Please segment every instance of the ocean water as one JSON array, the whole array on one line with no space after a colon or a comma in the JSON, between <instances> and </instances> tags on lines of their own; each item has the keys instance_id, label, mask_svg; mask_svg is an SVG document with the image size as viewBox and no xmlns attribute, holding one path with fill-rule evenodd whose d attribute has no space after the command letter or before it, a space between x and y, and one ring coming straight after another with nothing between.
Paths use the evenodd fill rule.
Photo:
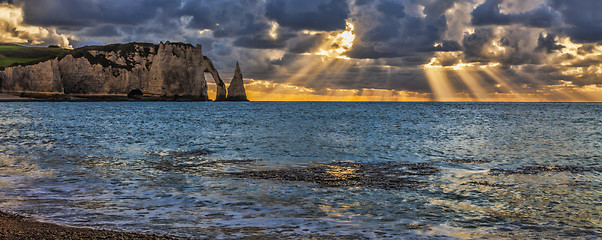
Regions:
<instances>
[{"instance_id":1,"label":"ocean water","mask_svg":"<svg viewBox=\"0 0 602 240\"><path fill-rule=\"evenodd\" d=\"M336 103L310 102L185 103L0 103L0 209L31 216L43 221L80 226L167 234L196 238L247 238L251 237L380 239L397 238L594 238L602 236L602 104L588 103Z\"/></svg>"}]
</instances>

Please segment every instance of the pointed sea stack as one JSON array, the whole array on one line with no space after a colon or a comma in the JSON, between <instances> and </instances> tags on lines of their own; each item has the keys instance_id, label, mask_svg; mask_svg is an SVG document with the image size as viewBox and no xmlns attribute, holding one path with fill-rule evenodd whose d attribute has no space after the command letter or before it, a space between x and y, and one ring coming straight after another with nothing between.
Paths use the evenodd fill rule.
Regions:
<instances>
[{"instance_id":1,"label":"pointed sea stack","mask_svg":"<svg viewBox=\"0 0 602 240\"><path fill-rule=\"evenodd\" d=\"M240 70L239 63L237 62L234 76L228 88L227 95L227 101L248 101L244 87L243 78L242 74Z\"/></svg>"}]
</instances>

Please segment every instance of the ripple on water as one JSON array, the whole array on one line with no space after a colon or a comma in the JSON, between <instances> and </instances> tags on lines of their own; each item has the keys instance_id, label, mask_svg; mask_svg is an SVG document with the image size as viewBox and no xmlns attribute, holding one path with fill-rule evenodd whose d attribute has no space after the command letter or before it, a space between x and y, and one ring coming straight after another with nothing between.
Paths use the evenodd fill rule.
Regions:
<instances>
[{"instance_id":1,"label":"ripple on water","mask_svg":"<svg viewBox=\"0 0 602 240\"><path fill-rule=\"evenodd\" d=\"M75 225L175 234L180 236L218 238L373 238L593 238L602 235L600 152L602 117L599 104L382 103L252 103L248 104L172 103L16 103L0 105L0 205L5 209L40 217L50 221Z\"/></svg>"}]
</instances>

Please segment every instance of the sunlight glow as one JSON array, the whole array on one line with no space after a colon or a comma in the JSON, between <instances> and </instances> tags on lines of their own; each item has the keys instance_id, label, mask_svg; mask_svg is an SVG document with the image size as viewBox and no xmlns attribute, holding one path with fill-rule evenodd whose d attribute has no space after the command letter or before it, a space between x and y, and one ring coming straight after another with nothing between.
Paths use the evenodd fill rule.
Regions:
<instances>
[{"instance_id":1,"label":"sunlight glow","mask_svg":"<svg viewBox=\"0 0 602 240\"><path fill-rule=\"evenodd\" d=\"M277 39L278 37L278 32L279 24L275 21L271 21L269 22L271 27L269 31L269 36L273 39Z\"/></svg>"},{"instance_id":2,"label":"sunlight glow","mask_svg":"<svg viewBox=\"0 0 602 240\"><path fill-rule=\"evenodd\" d=\"M276 83L268 81L249 79L245 79L247 82L245 87L247 92L247 96L254 101L430 101L430 94L426 93L421 93L406 91L400 91L380 89L338 89L328 88L319 91L306 87L293 85L288 83ZM209 91L214 91L214 87L209 87Z\"/></svg>"},{"instance_id":3,"label":"sunlight glow","mask_svg":"<svg viewBox=\"0 0 602 240\"><path fill-rule=\"evenodd\" d=\"M337 34L330 34L327 38L327 40L323 43L315 54L318 55L338 58L349 59L348 57L343 54L352 48L355 38L354 30L354 26L350 20L347 20L346 30Z\"/></svg>"},{"instance_id":4,"label":"sunlight glow","mask_svg":"<svg viewBox=\"0 0 602 240\"><path fill-rule=\"evenodd\" d=\"M28 25L24 23L24 11L20 8L7 3L0 3L0 22L2 22L2 28L0 28L0 42L9 43L27 43L34 45L43 44L48 39L54 40L58 46L69 49L73 49L69 42L69 38L73 38L75 37L56 33L56 29Z\"/></svg>"},{"instance_id":5,"label":"sunlight glow","mask_svg":"<svg viewBox=\"0 0 602 240\"><path fill-rule=\"evenodd\" d=\"M212 34L212 30L210 29L204 29L199 31L199 35L202 36L210 35Z\"/></svg>"},{"instance_id":6,"label":"sunlight glow","mask_svg":"<svg viewBox=\"0 0 602 240\"><path fill-rule=\"evenodd\" d=\"M525 101L526 99L519 91L520 87L519 87L515 84L511 82L511 80L504 76L499 69L497 69L495 65L491 67L485 67L480 69L485 73L485 74L498 83L498 88L500 88L504 90L507 94L511 94L519 101Z\"/></svg>"},{"instance_id":7,"label":"sunlight glow","mask_svg":"<svg viewBox=\"0 0 602 240\"><path fill-rule=\"evenodd\" d=\"M460 68L455 71L463 82L464 82L471 92L476 98L476 100L481 101L488 100L489 96L486 90L481 86L480 82L484 81L480 78L476 72L468 70L464 68Z\"/></svg>"},{"instance_id":8,"label":"sunlight glow","mask_svg":"<svg viewBox=\"0 0 602 240\"><path fill-rule=\"evenodd\" d=\"M434 95L434 99L437 101L454 101L457 97L454 89L448 78L445 68L439 65L434 65L437 60L436 58L432 58L430 63L423 66L424 72L428 80L430 86Z\"/></svg>"},{"instance_id":9,"label":"sunlight glow","mask_svg":"<svg viewBox=\"0 0 602 240\"><path fill-rule=\"evenodd\" d=\"M430 93L423 93L385 89L342 89L336 88L337 84L332 84L332 80L341 81L340 76L352 70L353 74L344 80L352 86L364 81L372 75L371 66L379 66L384 73L382 87L391 86L396 79L392 79L392 66L386 65L373 59L351 59L345 55L353 46L356 39L353 24L349 19L345 30L331 32L303 31L304 34L313 35L320 34L325 36L320 44L310 53L302 54L286 68L278 68L278 74L285 77L284 81L278 83L264 82L257 80L252 80L247 90L249 98L255 101L421 101L473 101L518 102L583 101L602 101L602 86L594 84L578 86L568 81L562 81L554 86L541 80L527 68L533 65L513 65L505 67L500 62L464 62L461 54L454 52L447 52L434 55L427 64L422 65L423 71L431 89ZM558 58L546 64L555 64L564 66L559 72L566 76L581 78L602 75L602 64L586 65L581 62L593 62L602 50L602 47L594 47L590 56L579 53L585 45L573 43L567 38L560 38L558 43L567 46L556 53ZM508 49L500 43L496 43L487 51L498 56L507 54ZM276 34L277 25L272 25L272 33ZM579 56L567 59L567 54ZM435 43L435 47L439 46L443 43ZM466 29L469 33L475 29Z\"/></svg>"},{"instance_id":10,"label":"sunlight glow","mask_svg":"<svg viewBox=\"0 0 602 240\"><path fill-rule=\"evenodd\" d=\"M477 65L473 63L464 63L461 61L455 65L447 66L442 66L437 58L433 57L428 64L423 65L423 69L433 92L433 100L438 101L468 101L523 102L549 102L568 101L572 102L579 101L602 101L602 96L598 97L601 88L597 85L577 86L569 81L561 81L561 83L556 85L549 85L541 81L527 75L524 79L533 83L520 86L504 74L500 69L500 63L489 63L486 65ZM469 91L468 95L461 92L457 92L449 78L451 73L454 73L463 84L467 87ZM493 91L488 89L485 81L479 73L484 73L484 74L495 82L491 87L500 89L502 92ZM581 73L582 70L574 69L566 73L577 74ZM517 67L516 71L525 71Z\"/></svg>"}]
</instances>

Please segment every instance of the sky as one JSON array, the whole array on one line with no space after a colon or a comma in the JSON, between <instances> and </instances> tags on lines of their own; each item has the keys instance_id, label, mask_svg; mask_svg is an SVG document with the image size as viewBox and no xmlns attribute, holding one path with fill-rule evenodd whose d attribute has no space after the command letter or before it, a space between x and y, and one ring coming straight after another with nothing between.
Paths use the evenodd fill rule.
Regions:
<instances>
[{"instance_id":1,"label":"sky","mask_svg":"<svg viewBox=\"0 0 602 240\"><path fill-rule=\"evenodd\" d=\"M0 1L0 41L38 46L57 45L68 48L115 43L140 42L183 42L203 45L203 54L209 56L227 83L233 74L235 63L240 61L249 100L334 101L571 101L602 101L602 0L302 0L20 0ZM216 85L210 84L211 92Z\"/></svg>"}]
</instances>

